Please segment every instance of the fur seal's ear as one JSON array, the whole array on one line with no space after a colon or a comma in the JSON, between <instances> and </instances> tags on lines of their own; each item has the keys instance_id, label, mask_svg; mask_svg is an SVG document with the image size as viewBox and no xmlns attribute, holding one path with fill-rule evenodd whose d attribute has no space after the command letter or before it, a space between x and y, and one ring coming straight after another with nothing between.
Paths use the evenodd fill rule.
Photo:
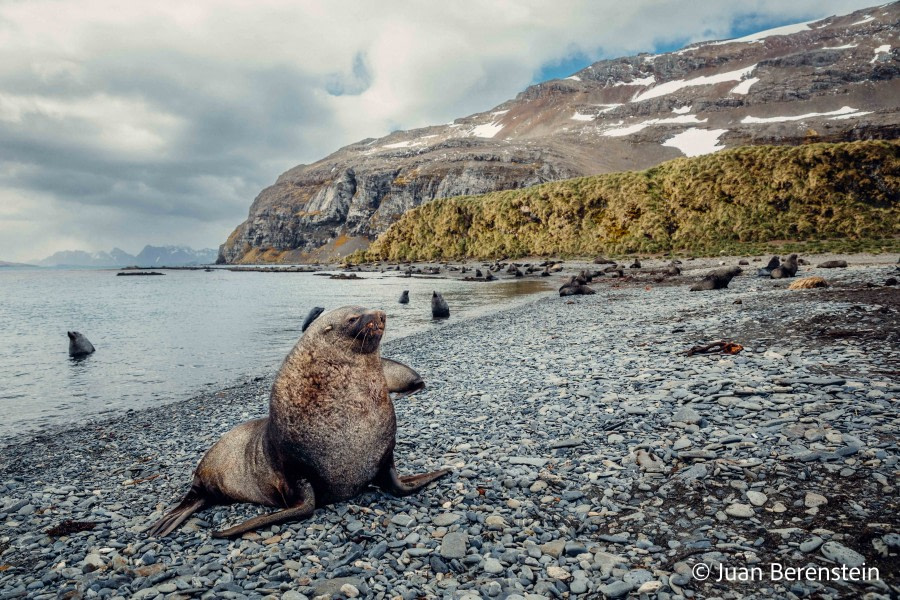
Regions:
<instances>
[{"instance_id":1,"label":"fur seal's ear","mask_svg":"<svg viewBox=\"0 0 900 600\"><path fill-rule=\"evenodd\" d=\"M332 324L327 326L322 329L322 333L326 333L331 331L333 328Z\"/></svg>"}]
</instances>

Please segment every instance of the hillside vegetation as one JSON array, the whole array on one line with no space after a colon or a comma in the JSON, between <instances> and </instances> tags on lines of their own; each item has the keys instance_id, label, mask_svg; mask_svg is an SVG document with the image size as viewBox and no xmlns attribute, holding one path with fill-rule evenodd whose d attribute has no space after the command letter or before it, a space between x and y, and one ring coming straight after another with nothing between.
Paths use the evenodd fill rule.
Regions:
<instances>
[{"instance_id":1,"label":"hillside vegetation","mask_svg":"<svg viewBox=\"0 0 900 600\"><path fill-rule=\"evenodd\" d=\"M773 241L886 240L887 246L896 246L900 225L900 145L897 141L869 141L848 143L744 147L699 157L675 159L645 171L614 173L549 183L524 189L435 200L408 211L365 251L354 255L353 259L393 261L534 256L587 256L600 253L618 254L674 252L713 253L740 245L752 246Z\"/></svg>"}]
</instances>

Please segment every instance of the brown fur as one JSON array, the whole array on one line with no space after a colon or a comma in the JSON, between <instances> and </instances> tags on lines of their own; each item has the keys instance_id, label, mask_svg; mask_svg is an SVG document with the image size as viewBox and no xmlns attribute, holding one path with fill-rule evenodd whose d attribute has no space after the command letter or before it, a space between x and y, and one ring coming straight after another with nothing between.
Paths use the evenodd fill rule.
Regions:
<instances>
[{"instance_id":1,"label":"brown fur","mask_svg":"<svg viewBox=\"0 0 900 600\"><path fill-rule=\"evenodd\" d=\"M251 502L284 509L213 535L233 536L260 526L311 515L315 507L352 498L374 482L395 495L408 495L449 472L445 470L404 478L397 476L393 462L396 428L396 419L378 349L385 325L385 313L356 307L346 307L329 312L316 319L285 359L271 390L269 417L244 423L227 432L205 455L195 471L192 486L183 500L151 529L151 534L168 535L191 513L209 505L236 502Z\"/></svg>"},{"instance_id":2,"label":"brown fur","mask_svg":"<svg viewBox=\"0 0 900 600\"><path fill-rule=\"evenodd\" d=\"M818 288L827 288L828 286L826 280L820 277L815 277L815 276L797 280L791 283L788 287L789 290L794 290Z\"/></svg>"}]
</instances>

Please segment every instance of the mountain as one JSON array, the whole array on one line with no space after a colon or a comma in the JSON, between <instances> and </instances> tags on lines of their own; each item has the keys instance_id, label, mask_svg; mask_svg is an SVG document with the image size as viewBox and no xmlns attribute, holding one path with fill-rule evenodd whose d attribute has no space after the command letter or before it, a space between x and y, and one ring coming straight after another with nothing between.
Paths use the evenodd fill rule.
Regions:
<instances>
[{"instance_id":1,"label":"mountain","mask_svg":"<svg viewBox=\"0 0 900 600\"><path fill-rule=\"evenodd\" d=\"M211 264L215 262L218 254L216 250L212 249L194 250L185 246L152 246L148 245L134 258L132 263L142 267L163 266L184 266L206 264Z\"/></svg>"},{"instance_id":2,"label":"mountain","mask_svg":"<svg viewBox=\"0 0 900 600\"><path fill-rule=\"evenodd\" d=\"M134 257L115 247L112 252L89 252L78 250L71 250L59 251L48 257L37 262L39 266L63 267L110 267L127 265L129 260L133 261Z\"/></svg>"},{"instance_id":3,"label":"mountain","mask_svg":"<svg viewBox=\"0 0 900 600\"><path fill-rule=\"evenodd\" d=\"M354 262L516 257L679 252L710 254L747 252L752 245L759 253L772 239L809 244L809 248L874 249L895 253L900 243L900 141L871 141L818 143L795 146L748 146L696 157L673 159L648 170L607 174L548 183L523 189L494 192L479 196L439 199L409 210L365 251L347 258Z\"/></svg>"},{"instance_id":4,"label":"mountain","mask_svg":"<svg viewBox=\"0 0 900 600\"><path fill-rule=\"evenodd\" d=\"M220 248L218 262L292 262L339 257L364 247L408 210L436 198L520 188L554 180L621 171L645 169L677 157L694 156L747 145L797 145L805 143L897 138L900 133L900 39L900 3L770 30L738 39L694 44L676 52L599 61L568 78L540 83L489 111L458 119L452 123L400 132L352 144L315 163L291 168L256 197L245 220Z\"/></svg>"},{"instance_id":5,"label":"mountain","mask_svg":"<svg viewBox=\"0 0 900 600\"><path fill-rule=\"evenodd\" d=\"M19 263L4 261L0 260L0 268L33 268L36 266L29 264Z\"/></svg>"},{"instance_id":6,"label":"mountain","mask_svg":"<svg viewBox=\"0 0 900 600\"><path fill-rule=\"evenodd\" d=\"M136 257L118 248L114 248L111 252L60 251L38 262L41 266L64 267L120 267L137 265L141 267L184 266L207 264L215 263L217 251L213 249L194 250L185 246L154 246L146 245Z\"/></svg>"}]
</instances>

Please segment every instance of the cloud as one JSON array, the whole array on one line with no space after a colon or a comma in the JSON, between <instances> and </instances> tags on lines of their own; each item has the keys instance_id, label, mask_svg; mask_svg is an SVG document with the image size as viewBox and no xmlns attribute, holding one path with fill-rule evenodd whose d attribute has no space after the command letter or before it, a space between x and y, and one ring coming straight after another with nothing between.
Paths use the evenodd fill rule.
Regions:
<instances>
[{"instance_id":1,"label":"cloud","mask_svg":"<svg viewBox=\"0 0 900 600\"><path fill-rule=\"evenodd\" d=\"M539 76L580 62L661 49L704 39L730 37L734 32L827 16L864 7L864 3L847 0L759 0L742 3L642 0L625 3L587 0L549 3L530 0L463 1L454 3L262 0L132 3L87 0L0 2L0 213L0 260L32 259L59 249L108 249L115 244L135 253L146 243L187 243L196 247L218 245L245 216L253 197L288 167L317 160L348 143L394 130L440 123L488 109L512 97Z\"/></svg>"}]
</instances>

